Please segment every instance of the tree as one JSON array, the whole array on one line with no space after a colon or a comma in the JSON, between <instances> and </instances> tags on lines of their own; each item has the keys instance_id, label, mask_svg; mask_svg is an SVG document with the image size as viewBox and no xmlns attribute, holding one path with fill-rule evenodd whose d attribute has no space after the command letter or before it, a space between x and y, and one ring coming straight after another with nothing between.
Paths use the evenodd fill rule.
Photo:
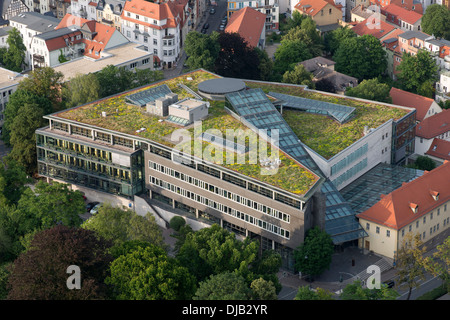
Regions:
<instances>
[{"instance_id":1,"label":"tree","mask_svg":"<svg viewBox=\"0 0 450 320\"><path fill-rule=\"evenodd\" d=\"M446 7L442 5L436 4L432 4L427 7L425 12L422 18L421 26L424 33L440 38L444 38L450 41L450 10Z\"/></svg>"},{"instance_id":2,"label":"tree","mask_svg":"<svg viewBox=\"0 0 450 320\"><path fill-rule=\"evenodd\" d=\"M133 71L128 70L124 67L117 67L113 65L107 65L106 67L99 71L95 73L99 83L101 84L100 88L99 93L100 98L102 98L116 94L127 90L131 88L133 83L134 75Z\"/></svg>"},{"instance_id":3,"label":"tree","mask_svg":"<svg viewBox=\"0 0 450 320\"><path fill-rule=\"evenodd\" d=\"M275 285L271 282L273 281L267 281L260 277L260 278L256 279L252 281L250 287L251 291L252 299L257 300L277 300L277 295Z\"/></svg>"},{"instance_id":4,"label":"tree","mask_svg":"<svg viewBox=\"0 0 450 320\"><path fill-rule=\"evenodd\" d=\"M68 107L72 107L84 104L89 102L94 101L100 98L99 94L100 92L100 84L96 75L91 73L87 74L78 74L70 80L67 88L66 92L68 103Z\"/></svg>"},{"instance_id":5,"label":"tree","mask_svg":"<svg viewBox=\"0 0 450 320\"><path fill-rule=\"evenodd\" d=\"M185 42L185 52L188 57L186 61L186 65L192 70L202 68L210 71L214 71L215 67L215 63L219 53L220 47L218 40L219 36L218 32L214 32L210 35L200 33L193 31L187 34Z\"/></svg>"},{"instance_id":6,"label":"tree","mask_svg":"<svg viewBox=\"0 0 450 320\"><path fill-rule=\"evenodd\" d=\"M432 80L427 80L420 85L417 90L417 94L430 98L433 98L435 89L434 86L434 81Z\"/></svg>"},{"instance_id":7,"label":"tree","mask_svg":"<svg viewBox=\"0 0 450 320\"><path fill-rule=\"evenodd\" d=\"M325 50L331 54L333 57L342 42L346 39L352 38L356 38L357 36L355 32L350 28L347 26L343 27L341 27L330 32L325 34L324 42Z\"/></svg>"},{"instance_id":8,"label":"tree","mask_svg":"<svg viewBox=\"0 0 450 320\"><path fill-rule=\"evenodd\" d=\"M282 40L289 40L293 41L298 40L303 42L308 47L309 51L312 56L321 56L323 48L323 43L322 39L317 31L315 22L309 17L303 19L300 25L293 28L288 31L282 38Z\"/></svg>"},{"instance_id":9,"label":"tree","mask_svg":"<svg viewBox=\"0 0 450 320\"><path fill-rule=\"evenodd\" d=\"M371 35L364 35L360 37L352 37L344 39L339 46L333 58L336 63L335 67L336 71L355 77L360 81L377 77L385 71L387 67L387 62L386 53L378 39Z\"/></svg>"},{"instance_id":10,"label":"tree","mask_svg":"<svg viewBox=\"0 0 450 320\"><path fill-rule=\"evenodd\" d=\"M82 227L96 232L104 238L111 241L115 245L119 245L130 240L134 240L145 241L164 248L164 242L161 230L156 223L155 218L150 214L144 217L139 215L135 212L130 210L123 210L117 207L113 207L106 202L99 210L97 214L82 224Z\"/></svg>"},{"instance_id":11,"label":"tree","mask_svg":"<svg viewBox=\"0 0 450 320\"><path fill-rule=\"evenodd\" d=\"M22 71L25 58L26 48L24 44L23 45L23 40L20 33L16 28L12 28L8 33L8 37L6 43L7 41L8 49L4 52L3 59L3 63L7 69L17 72L21 72Z\"/></svg>"},{"instance_id":12,"label":"tree","mask_svg":"<svg viewBox=\"0 0 450 320\"><path fill-rule=\"evenodd\" d=\"M272 59L270 59L266 51L262 50L257 47L253 48L257 54L259 59L259 63L258 67L259 71L259 79L265 81L269 81L272 77L273 67L273 63Z\"/></svg>"},{"instance_id":13,"label":"tree","mask_svg":"<svg viewBox=\"0 0 450 320\"><path fill-rule=\"evenodd\" d=\"M193 298L195 300L247 300L250 298L251 292L244 278L237 273L231 272L225 272L214 275L212 275L207 279L201 282Z\"/></svg>"},{"instance_id":14,"label":"tree","mask_svg":"<svg viewBox=\"0 0 450 320\"><path fill-rule=\"evenodd\" d=\"M114 297L119 300L183 300L190 299L196 290L195 279L185 267L180 266L176 260L167 256L166 252L161 248L154 245L150 245L147 247L138 247L134 250L115 259L111 264L110 271L110 276L104 281L113 287Z\"/></svg>"},{"instance_id":15,"label":"tree","mask_svg":"<svg viewBox=\"0 0 450 320\"><path fill-rule=\"evenodd\" d=\"M434 82L437 78L437 72L438 68L433 58L429 52L424 49L420 49L416 55L412 55L408 53L403 53L401 63L396 67L399 72L397 76L402 85L405 90L415 93L418 93L421 88L422 85L427 82Z\"/></svg>"},{"instance_id":16,"label":"tree","mask_svg":"<svg viewBox=\"0 0 450 320\"><path fill-rule=\"evenodd\" d=\"M6 159L6 161L0 163L0 208L6 205L10 205L17 204L19 200L26 188L25 184L31 181L27 175L24 167L20 165L14 160Z\"/></svg>"},{"instance_id":17,"label":"tree","mask_svg":"<svg viewBox=\"0 0 450 320\"><path fill-rule=\"evenodd\" d=\"M433 170L436 166L436 163L429 157L420 155L422 156L418 156L413 164L408 165L408 167L414 168L416 169L429 171Z\"/></svg>"},{"instance_id":18,"label":"tree","mask_svg":"<svg viewBox=\"0 0 450 320\"><path fill-rule=\"evenodd\" d=\"M63 81L64 75L60 72L55 71L52 67L48 67L34 69L29 75L29 77L25 78L20 82L18 86L18 90L23 90L33 94L40 97L47 98L52 104L52 112L60 111L60 110L64 109L63 96L63 89L65 85Z\"/></svg>"},{"instance_id":19,"label":"tree","mask_svg":"<svg viewBox=\"0 0 450 320\"><path fill-rule=\"evenodd\" d=\"M68 184L54 182L50 184L40 181L35 186L34 192L28 188L24 192L18 203L17 208L24 216L33 216L35 220L36 229L39 230L52 227L59 224L71 227L80 227L82 220L79 215L85 213L85 205L83 195L78 191L71 191Z\"/></svg>"},{"instance_id":20,"label":"tree","mask_svg":"<svg viewBox=\"0 0 450 320\"><path fill-rule=\"evenodd\" d=\"M320 275L325 269L329 268L331 262L331 258L334 248L330 235L316 227L315 227L307 231L304 243L303 243L294 251L295 264L295 268L305 274L312 276Z\"/></svg>"},{"instance_id":21,"label":"tree","mask_svg":"<svg viewBox=\"0 0 450 320\"><path fill-rule=\"evenodd\" d=\"M291 18L287 20L286 24L280 24L280 31L284 32L301 25L302 21L308 17L305 15L300 14L300 12L296 11L295 10L292 14Z\"/></svg>"},{"instance_id":22,"label":"tree","mask_svg":"<svg viewBox=\"0 0 450 320\"><path fill-rule=\"evenodd\" d=\"M196 277L198 281L202 281L212 274L217 274L228 271L230 272L237 271L243 274L249 273L248 269L251 264L256 258L258 250L258 246L257 242L248 240L241 241L236 239L234 234L222 228L216 224L209 227L193 232L187 234L176 255L181 264L189 269L190 273Z\"/></svg>"},{"instance_id":23,"label":"tree","mask_svg":"<svg viewBox=\"0 0 450 320\"><path fill-rule=\"evenodd\" d=\"M226 77L249 79L259 79L260 75L258 65L259 67L259 57L254 48L249 46L245 39L240 36L239 33L232 33L224 32L219 35L218 40L220 48L215 64L215 72L220 75Z\"/></svg>"},{"instance_id":24,"label":"tree","mask_svg":"<svg viewBox=\"0 0 450 320\"><path fill-rule=\"evenodd\" d=\"M58 59L59 63L64 63L68 61L69 61L64 55L63 51L62 50L61 48L60 50L60 56L59 54Z\"/></svg>"},{"instance_id":25,"label":"tree","mask_svg":"<svg viewBox=\"0 0 450 320\"><path fill-rule=\"evenodd\" d=\"M33 239L31 248L22 254L15 261L9 279L10 290L7 299L16 300L27 300L31 299L44 300L69 300L102 299L107 297L107 292L104 282L107 268L113 259L107 253L109 243L101 239L93 232L77 228L71 228L60 225L37 233ZM74 265L79 267L81 272L80 289L70 290L66 284L70 275L67 272L68 267Z\"/></svg>"},{"instance_id":26,"label":"tree","mask_svg":"<svg viewBox=\"0 0 450 320\"><path fill-rule=\"evenodd\" d=\"M294 299L295 300L334 300L333 295L332 293L327 290L321 288L317 288L314 292L309 286L302 286L300 287L299 287L296 295Z\"/></svg>"},{"instance_id":27,"label":"tree","mask_svg":"<svg viewBox=\"0 0 450 320\"><path fill-rule=\"evenodd\" d=\"M11 95L3 113L4 115L4 123L2 129L2 139L6 145L10 146L10 134L13 127L13 122L18 113L20 107L26 104L37 105L43 112L43 114L50 114L53 110L51 101L44 97L35 94L29 91L18 89Z\"/></svg>"},{"instance_id":28,"label":"tree","mask_svg":"<svg viewBox=\"0 0 450 320\"><path fill-rule=\"evenodd\" d=\"M277 49L274 54L275 60L274 67L274 71L280 79L285 72L294 69L295 65L302 61L310 59L313 57L308 48L306 44L300 40L287 40L282 40L280 45Z\"/></svg>"},{"instance_id":29,"label":"tree","mask_svg":"<svg viewBox=\"0 0 450 320\"><path fill-rule=\"evenodd\" d=\"M412 289L420 286L420 282L425 279L425 270L423 266L423 255L426 249L421 240L419 234L414 235L411 233L407 233L397 254L397 267L398 283L399 283L408 288L408 293L407 300L409 300L411 295Z\"/></svg>"},{"instance_id":30,"label":"tree","mask_svg":"<svg viewBox=\"0 0 450 320\"><path fill-rule=\"evenodd\" d=\"M10 272L10 269L11 263L4 263L0 265L0 300L6 300L9 291L7 286L8 284L8 280Z\"/></svg>"},{"instance_id":31,"label":"tree","mask_svg":"<svg viewBox=\"0 0 450 320\"><path fill-rule=\"evenodd\" d=\"M170 228L171 228L178 232L182 226L183 227L186 223L186 222L184 218L180 216L174 216L169 222Z\"/></svg>"},{"instance_id":32,"label":"tree","mask_svg":"<svg viewBox=\"0 0 450 320\"><path fill-rule=\"evenodd\" d=\"M37 162L36 141L35 130L45 125L45 122L43 118L44 114L43 110L41 109L39 105L26 103L19 108L17 115L12 122L10 134L10 144L12 145L12 149L8 157L16 161L25 168L27 172L31 174L37 171Z\"/></svg>"},{"instance_id":33,"label":"tree","mask_svg":"<svg viewBox=\"0 0 450 320\"><path fill-rule=\"evenodd\" d=\"M308 86L308 88L312 89L316 88L313 81L313 77L312 73L308 72L302 64L299 64L295 66L295 68L291 71L287 71L283 74L283 78L282 82L285 83L304 85Z\"/></svg>"},{"instance_id":34,"label":"tree","mask_svg":"<svg viewBox=\"0 0 450 320\"><path fill-rule=\"evenodd\" d=\"M395 290L388 288L386 284L381 284L380 289L375 289L363 288L360 280L357 280L352 283L348 284L342 291L341 297L340 295L341 300L394 300L398 297L398 293Z\"/></svg>"},{"instance_id":35,"label":"tree","mask_svg":"<svg viewBox=\"0 0 450 320\"><path fill-rule=\"evenodd\" d=\"M143 86L163 79L164 75L162 71L158 70L144 69L135 69L133 84L133 88Z\"/></svg>"},{"instance_id":36,"label":"tree","mask_svg":"<svg viewBox=\"0 0 450 320\"><path fill-rule=\"evenodd\" d=\"M450 237L448 237L442 244L437 246L437 251L432 254L434 255L424 258L422 263L426 270L433 274L435 276L439 276L447 287L447 291L450 291Z\"/></svg>"},{"instance_id":37,"label":"tree","mask_svg":"<svg viewBox=\"0 0 450 320\"><path fill-rule=\"evenodd\" d=\"M351 88L347 88L345 94L347 96L356 97L365 99L377 101L381 102L392 103L392 99L390 96L390 88L387 84L378 82L378 78L367 80L363 80L360 84L355 87Z\"/></svg>"}]
</instances>

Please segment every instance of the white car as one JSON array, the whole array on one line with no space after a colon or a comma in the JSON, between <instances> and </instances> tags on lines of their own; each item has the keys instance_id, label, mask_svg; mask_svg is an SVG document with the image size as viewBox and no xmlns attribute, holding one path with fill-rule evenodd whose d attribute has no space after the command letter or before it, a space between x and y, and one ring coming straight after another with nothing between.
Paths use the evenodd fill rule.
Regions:
<instances>
[{"instance_id":1,"label":"white car","mask_svg":"<svg viewBox=\"0 0 450 320\"><path fill-rule=\"evenodd\" d=\"M95 214L98 212L99 208L104 204L101 203L99 203L93 207L90 211L90 213L94 215Z\"/></svg>"}]
</instances>

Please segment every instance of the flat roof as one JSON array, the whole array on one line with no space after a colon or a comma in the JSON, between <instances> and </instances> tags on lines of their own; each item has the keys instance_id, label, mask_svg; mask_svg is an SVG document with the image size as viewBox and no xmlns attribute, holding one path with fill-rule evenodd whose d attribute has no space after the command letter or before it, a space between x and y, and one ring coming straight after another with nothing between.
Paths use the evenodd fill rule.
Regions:
<instances>
[{"instance_id":1,"label":"flat roof","mask_svg":"<svg viewBox=\"0 0 450 320\"><path fill-rule=\"evenodd\" d=\"M0 89L11 86L16 85L24 78L28 76L3 68L0 67Z\"/></svg>"},{"instance_id":2,"label":"flat roof","mask_svg":"<svg viewBox=\"0 0 450 320\"><path fill-rule=\"evenodd\" d=\"M143 59L148 57L152 57L152 54L139 48L143 46L131 42L130 43L114 48L106 50L106 54L110 54L111 56L95 60L87 58L82 58L64 63L53 67L54 71L63 73L65 81L67 81L79 74L83 74L94 73L104 68L108 65L115 65L115 66L127 63L127 62L141 58ZM150 58L149 64L153 63Z\"/></svg>"},{"instance_id":3,"label":"flat roof","mask_svg":"<svg viewBox=\"0 0 450 320\"><path fill-rule=\"evenodd\" d=\"M198 84L198 90L204 93L211 94L226 95L224 94L240 91L245 89L246 87L245 83L241 79L225 78L218 78L216 79L212 79L204 81Z\"/></svg>"}]
</instances>

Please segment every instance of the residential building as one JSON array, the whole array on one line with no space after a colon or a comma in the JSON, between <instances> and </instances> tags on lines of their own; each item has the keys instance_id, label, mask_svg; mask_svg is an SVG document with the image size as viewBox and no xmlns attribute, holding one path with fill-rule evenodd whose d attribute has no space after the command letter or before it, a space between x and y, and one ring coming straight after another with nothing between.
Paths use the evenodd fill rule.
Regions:
<instances>
[{"instance_id":1,"label":"residential building","mask_svg":"<svg viewBox=\"0 0 450 320\"><path fill-rule=\"evenodd\" d=\"M31 49L34 36L50 31L54 30L61 20L53 17L48 16L35 12L25 12L27 13L22 13L10 19L10 26L18 29L23 38L23 42L27 50L26 50L24 62L27 70L31 69L33 64L33 53Z\"/></svg>"},{"instance_id":2,"label":"residential building","mask_svg":"<svg viewBox=\"0 0 450 320\"><path fill-rule=\"evenodd\" d=\"M416 12L420 14L424 14L425 13L425 9L422 3L418 0L369 0L371 4L377 5L380 7L385 7L391 4L394 4L405 9ZM430 1L432 0L424 0L426 1Z\"/></svg>"},{"instance_id":3,"label":"residential building","mask_svg":"<svg viewBox=\"0 0 450 320\"><path fill-rule=\"evenodd\" d=\"M377 14L377 19L384 21L386 20L386 17L379 12L377 13L375 8L371 6L366 7L362 5L358 5L351 10L351 16L349 21L352 22L360 22L374 16L374 14Z\"/></svg>"},{"instance_id":4,"label":"residential building","mask_svg":"<svg viewBox=\"0 0 450 320\"><path fill-rule=\"evenodd\" d=\"M279 19L280 9L278 0L259 0L255 1L243 0L229 0L227 4L227 16L229 20L232 14L246 7L250 7L266 15L265 22L265 31L277 31L279 28Z\"/></svg>"},{"instance_id":5,"label":"residential building","mask_svg":"<svg viewBox=\"0 0 450 320\"><path fill-rule=\"evenodd\" d=\"M390 5L380 8L381 13L386 16L386 22L389 22L399 26L402 30L407 31L421 31L421 24L422 14L412 11L403 8L399 6L394 4L390 4Z\"/></svg>"},{"instance_id":6,"label":"residential building","mask_svg":"<svg viewBox=\"0 0 450 320\"><path fill-rule=\"evenodd\" d=\"M450 161L450 141L445 140L437 138L435 138L432 142L428 151L424 154L434 160L437 164L438 165L442 165L444 161Z\"/></svg>"},{"instance_id":7,"label":"residential building","mask_svg":"<svg viewBox=\"0 0 450 320\"><path fill-rule=\"evenodd\" d=\"M1 25L5 25L8 23L9 19L19 14L19 13L31 11L29 9L24 2L25 1L19 0L1 0L0 3L0 27Z\"/></svg>"},{"instance_id":8,"label":"residential building","mask_svg":"<svg viewBox=\"0 0 450 320\"><path fill-rule=\"evenodd\" d=\"M346 13L347 21L352 21L351 18L352 14L352 10L359 6L366 7L366 8L369 7L370 3L369 0L346 0Z\"/></svg>"},{"instance_id":9,"label":"residential building","mask_svg":"<svg viewBox=\"0 0 450 320\"><path fill-rule=\"evenodd\" d=\"M450 161L446 161L444 164L421 176L386 195L381 195L381 200L367 210L357 215L368 236L360 240L360 247L373 252L395 260L405 238L406 234L419 235L422 242L429 241L450 227L450 190L449 186L450 176Z\"/></svg>"},{"instance_id":10,"label":"residential building","mask_svg":"<svg viewBox=\"0 0 450 320\"><path fill-rule=\"evenodd\" d=\"M97 18L96 10L99 0L71 0L71 14L75 16L83 18L89 20L96 20Z\"/></svg>"},{"instance_id":11,"label":"residential building","mask_svg":"<svg viewBox=\"0 0 450 320\"><path fill-rule=\"evenodd\" d=\"M338 72L334 70L335 61L330 60L323 57L316 57L311 59L303 61L300 63L304 66L307 71L312 73L314 82L320 81L325 79L329 81L333 86L335 92L339 94L344 94L347 87L354 87L358 85L358 79Z\"/></svg>"},{"instance_id":12,"label":"residential building","mask_svg":"<svg viewBox=\"0 0 450 320\"><path fill-rule=\"evenodd\" d=\"M335 26L337 29L339 20L342 20L342 11L330 0L329 1L323 0L301 0L295 5L294 9L304 15L310 16L312 20L315 21L318 28L328 26Z\"/></svg>"},{"instance_id":13,"label":"residential building","mask_svg":"<svg viewBox=\"0 0 450 320\"><path fill-rule=\"evenodd\" d=\"M392 99L392 104L399 105L416 109L416 121L420 122L429 117L437 113L442 112L442 108L438 105L434 99L426 97L392 87L390 91L390 95Z\"/></svg>"},{"instance_id":14,"label":"residential building","mask_svg":"<svg viewBox=\"0 0 450 320\"><path fill-rule=\"evenodd\" d=\"M121 15L122 13L125 1L123 0L99 0L96 9L96 20L101 23L111 26L115 27L119 31L121 31L122 25Z\"/></svg>"},{"instance_id":15,"label":"residential building","mask_svg":"<svg viewBox=\"0 0 450 320\"><path fill-rule=\"evenodd\" d=\"M56 0L56 10L55 15L58 19L62 19L66 14L70 13L71 9L71 0Z\"/></svg>"},{"instance_id":16,"label":"residential building","mask_svg":"<svg viewBox=\"0 0 450 320\"><path fill-rule=\"evenodd\" d=\"M18 86L19 82L27 76L10 70L5 69L0 67L0 135L3 126L4 120L3 113L11 95L16 91Z\"/></svg>"},{"instance_id":17,"label":"residential building","mask_svg":"<svg viewBox=\"0 0 450 320\"><path fill-rule=\"evenodd\" d=\"M420 155L425 154L429 149L434 139L437 138L448 141L450 141L450 109L444 109L443 111L427 118L417 124L415 132L416 136L415 141L415 152Z\"/></svg>"},{"instance_id":18,"label":"residential building","mask_svg":"<svg viewBox=\"0 0 450 320\"><path fill-rule=\"evenodd\" d=\"M414 55L421 49L427 50L426 40L432 38L431 36L422 32L418 31L408 31L398 35L400 50L402 53L405 52Z\"/></svg>"},{"instance_id":19,"label":"residential building","mask_svg":"<svg viewBox=\"0 0 450 320\"><path fill-rule=\"evenodd\" d=\"M391 37L391 36L397 29L396 27L382 20L377 19L374 17L370 17L362 21L355 25L352 29L358 36L371 35L377 38L378 40L382 41Z\"/></svg>"},{"instance_id":20,"label":"residential building","mask_svg":"<svg viewBox=\"0 0 450 320\"><path fill-rule=\"evenodd\" d=\"M9 31L13 29L11 28L13 27L7 26L0 28L0 47L8 47L7 40L9 35Z\"/></svg>"},{"instance_id":21,"label":"residential building","mask_svg":"<svg viewBox=\"0 0 450 320\"><path fill-rule=\"evenodd\" d=\"M265 44L265 36L266 32L265 27L265 23L266 15L250 7L246 7L239 10L234 13L229 20L225 29L225 32L232 33L236 32L247 42L249 46L253 47L257 47L264 50Z\"/></svg>"},{"instance_id":22,"label":"residential building","mask_svg":"<svg viewBox=\"0 0 450 320\"><path fill-rule=\"evenodd\" d=\"M447 101L450 97L450 71L442 71L440 74L440 78L438 83L436 85L436 100L439 101Z\"/></svg>"},{"instance_id":23,"label":"residential building","mask_svg":"<svg viewBox=\"0 0 450 320\"><path fill-rule=\"evenodd\" d=\"M396 74L400 71L397 71L397 66L401 63L402 59L402 53L398 44L398 36L394 37L391 36L381 42L382 46L386 53L387 61L387 66L386 73L391 79L396 80L397 78ZM404 32L399 29L401 32Z\"/></svg>"},{"instance_id":24,"label":"residential building","mask_svg":"<svg viewBox=\"0 0 450 320\"><path fill-rule=\"evenodd\" d=\"M143 45L146 51L154 54L162 63L163 67L170 69L174 67L180 56L181 50L184 44L184 40L189 30L188 25L188 20L190 17L187 0L174 1L170 1L163 3L155 3L139 0L126 1L121 15L122 21L122 32L129 40Z\"/></svg>"}]
</instances>

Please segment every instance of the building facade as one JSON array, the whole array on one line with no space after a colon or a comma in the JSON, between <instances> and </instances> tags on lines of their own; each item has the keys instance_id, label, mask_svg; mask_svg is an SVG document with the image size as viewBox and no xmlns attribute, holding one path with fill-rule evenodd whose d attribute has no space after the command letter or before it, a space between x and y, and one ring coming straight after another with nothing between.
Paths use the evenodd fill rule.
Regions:
<instances>
[{"instance_id":1,"label":"building facade","mask_svg":"<svg viewBox=\"0 0 450 320\"><path fill-rule=\"evenodd\" d=\"M228 1L227 8L227 16L230 20L231 15L235 12L246 7L250 7L266 15L265 30L268 31L277 31L279 28L279 17L280 11L279 0L259 0L255 1L241 0L235 1Z\"/></svg>"},{"instance_id":2,"label":"building facade","mask_svg":"<svg viewBox=\"0 0 450 320\"><path fill-rule=\"evenodd\" d=\"M18 85L21 80L28 76L5 69L0 67L0 134L2 129L4 121L4 117L3 113L11 95L17 90Z\"/></svg>"}]
</instances>

